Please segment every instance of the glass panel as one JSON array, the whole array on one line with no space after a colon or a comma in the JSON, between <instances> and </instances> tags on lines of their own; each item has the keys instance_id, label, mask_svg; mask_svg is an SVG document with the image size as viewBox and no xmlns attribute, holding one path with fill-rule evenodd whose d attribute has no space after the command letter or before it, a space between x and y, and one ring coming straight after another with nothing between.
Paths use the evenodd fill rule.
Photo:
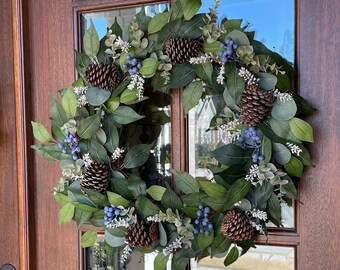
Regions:
<instances>
[{"instance_id":1,"label":"glass panel","mask_svg":"<svg viewBox=\"0 0 340 270\"><path fill-rule=\"evenodd\" d=\"M294 1L268 0L257 0L255 1L243 0L220 1L219 18L226 17L230 19L238 19L242 18L244 25L248 25L248 30L256 31L255 39L259 40L265 44L268 48L279 53L292 63L294 62ZM223 100L222 95L218 96L208 96L189 112L188 123L189 172L196 176L209 176L209 171L205 168L210 165L216 164L216 161L208 156L207 152L215 148L221 141L221 136L217 130L208 130L211 120L217 111L223 109L218 101ZM286 205L282 205L282 215L284 227L289 228L294 228L294 208ZM207 0L202 2L201 12L209 12L209 7L214 6L214 0ZM269 222L268 227L277 227Z\"/></svg>"},{"instance_id":2,"label":"glass panel","mask_svg":"<svg viewBox=\"0 0 340 270\"><path fill-rule=\"evenodd\" d=\"M107 27L111 27L117 17L117 21L122 28L124 32L123 36L125 37L127 33L127 29L134 15L140 11L142 7L132 7L128 8L124 8L112 10L100 11L88 13L83 13L81 20L81 37L85 31L90 25L90 19L92 19L100 38L104 37L107 31ZM157 4L144 6L145 11L146 15L153 17L155 15L167 9L169 5L166 2L161 4Z\"/></svg>"},{"instance_id":3,"label":"glass panel","mask_svg":"<svg viewBox=\"0 0 340 270\"><path fill-rule=\"evenodd\" d=\"M266 246L257 245L257 249L250 249L246 254L242 256L234 263L227 268L230 270L294 270L295 254L295 249L292 247ZM203 259L198 262L194 262L190 265L192 270L212 270L225 269L224 263L224 258L218 258L210 259L209 257Z\"/></svg>"}]
</instances>

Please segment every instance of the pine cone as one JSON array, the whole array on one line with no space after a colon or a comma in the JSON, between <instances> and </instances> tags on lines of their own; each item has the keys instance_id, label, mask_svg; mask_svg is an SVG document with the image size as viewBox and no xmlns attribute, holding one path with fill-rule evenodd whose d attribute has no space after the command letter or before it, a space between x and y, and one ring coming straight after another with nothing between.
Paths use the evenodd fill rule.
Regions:
<instances>
[{"instance_id":1,"label":"pine cone","mask_svg":"<svg viewBox=\"0 0 340 270\"><path fill-rule=\"evenodd\" d=\"M138 248L147 247L152 245L159 241L159 235L158 224L155 222L142 220L133 225L130 226L127 231L125 237L125 239L130 246Z\"/></svg>"},{"instance_id":2,"label":"pine cone","mask_svg":"<svg viewBox=\"0 0 340 270\"><path fill-rule=\"evenodd\" d=\"M224 235L228 238L234 241L241 241L249 239L254 234L254 230L248 219L242 211L238 209L232 209L228 210L224 218L221 226L221 230L223 234Z\"/></svg>"},{"instance_id":3,"label":"pine cone","mask_svg":"<svg viewBox=\"0 0 340 270\"><path fill-rule=\"evenodd\" d=\"M102 162L100 161L93 161L87 168L83 178L81 181L80 185L84 188L94 190L103 193L107 190L108 184L108 180L109 174L107 166Z\"/></svg>"},{"instance_id":4,"label":"pine cone","mask_svg":"<svg viewBox=\"0 0 340 270\"><path fill-rule=\"evenodd\" d=\"M196 57L201 50L202 52L202 43L197 40L186 39L182 38L176 38L174 39L170 39L166 42L165 47L165 54L168 55L172 64L180 64L188 62L192 57Z\"/></svg>"},{"instance_id":5,"label":"pine cone","mask_svg":"<svg viewBox=\"0 0 340 270\"><path fill-rule=\"evenodd\" d=\"M251 126L255 126L263 121L272 107L275 101L275 97L271 92L263 90L258 86L254 85L250 85L244 90L241 101L241 108L240 119L242 123Z\"/></svg>"},{"instance_id":6,"label":"pine cone","mask_svg":"<svg viewBox=\"0 0 340 270\"><path fill-rule=\"evenodd\" d=\"M117 67L114 65L106 64L103 63L99 64L91 64L87 66L85 73L85 79L93 86L98 87L105 90L109 90L111 91L118 87L118 86L123 79L123 74L121 70Z\"/></svg>"}]
</instances>

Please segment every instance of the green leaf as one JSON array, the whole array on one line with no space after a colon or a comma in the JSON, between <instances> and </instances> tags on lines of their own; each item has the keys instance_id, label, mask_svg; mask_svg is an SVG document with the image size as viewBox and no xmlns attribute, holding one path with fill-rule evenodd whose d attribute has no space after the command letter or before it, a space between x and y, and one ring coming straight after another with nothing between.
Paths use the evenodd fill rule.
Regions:
<instances>
[{"instance_id":1,"label":"green leaf","mask_svg":"<svg viewBox=\"0 0 340 270\"><path fill-rule=\"evenodd\" d=\"M84 189L83 187L83 189L86 193L90 199L93 203L100 207L105 206L109 204L108 198L100 193L89 189Z\"/></svg>"},{"instance_id":2,"label":"green leaf","mask_svg":"<svg viewBox=\"0 0 340 270\"><path fill-rule=\"evenodd\" d=\"M144 164L147 160L149 158L151 149L154 147L154 143L150 143L152 144L142 144L136 145L130 148L125 157L123 163L125 168L129 169L138 167Z\"/></svg>"},{"instance_id":3,"label":"green leaf","mask_svg":"<svg viewBox=\"0 0 340 270\"><path fill-rule=\"evenodd\" d=\"M89 139L93 136L95 135L95 134L98 130L100 126L100 112L98 112L98 113L87 118L83 119L82 118L79 122L79 125L77 133L79 136L80 137L84 139Z\"/></svg>"},{"instance_id":4,"label":"green leaf","mask_svg":"<svg viewBox=\"0 0 340 270\"><path fill-rule=\"evenodd\" d=\"M89 220L92 215L92 213L81 210L77 208L76 207L74 218L77 224L78 231L79 230L80 230L82 225L87 221Z\"/></svg>"},{"instance_id":5,"label":"green leaf","mask_svg":"<svg viewBox=\"0 0 340 270\"><path fill-rule=\"evenodd\" d=\"M226 169L219 173L218 174L228 185L232 185L235 181L245 176L246 174L245 170L243 166L234 165Z\"/></svg>"},{"instance_id":6,"label":"green leaf","mask_svg":"<svg viewBox=\"0 0 340 270\"><path fill-rule=\"evenodd\" d=\"M95 87L89 87L86 92L86 98L89 104L95 106L99 106L101 105L110 98L111 92L107 90L105 90Z\"/></svg>"},{"instance_id":7,"label":"green leaf","mask_svg":"<svg viewBox=\"0 0 340 270\"><path fill-rule=\"evenodd\" d=\"M147 194L146 189L146 183L140 178L139 177L132 174L130 174L129 177L128 181L127 179L128 184L127 187L128 189L134 197L135 198L136 198L141 195L145 196Z\"/></svg>"},{"instance_id":8,"label":"green leaf","mask_svg":"<svg viewBox=\"0 0 340 270\"><path fill-rule=\"evenodd\" d=\"M147 193L155 200L157 201L161 201L163 195L166 189L167 188L161 187L163 186L154 185L152 186L147 189Z\"/></svg>"},{"instance_id":9,"label":"green leaf","mask_svg":"<svg viewBox=\"0 0 340 270\"><path fill-rule=\"evenodd\" d=\"M246 163L249 159L249 157L245 156L245 154L242 148L233 144L228 144L214 150L210 152L210 155L216 159L216 160L222 164L229 166Z\"/></svg>"},{"instance_id":10,"label":"green leaf","mask_svg":"<svg viewBox=\"0 0 340 270\"><path fill-rule=\"evenodd\" d=\"M184 1L183 8L183 12L182 10L185 20L189 20L193 18L196 14L202 5L201 0L193 0L189 1Z\"/></svg>"},{"instance_id":11,"label":"green leaf","mask_svg":"<svg viewBox=\"0 0 340 270\"><path fill-rule=\"evenodd\" d=\"M105 230L105 240L110 246L115 247L119 247L124 245L125 243L125 238L123 237L119 237L115 236L112 234L107 230Z\"/></svg>"},{"instance_id":12,"label":"green leaf","mask_svg":"<svg viewBox=\"0 0 340 270\"><path fill-rule=\"evenodd\" d=\"M32 126L33 130L33 134L36 139L43 143L48 143L52 141L53 140L51 136L44 126L42 124L31 121Z\"/></svg>"},{"instance_id":13,"label":"green leaf","mask_svg":"<svg viewBox=\"0 0 340 270\"><path fill-rule=\"evenodd\" d=\"M291 100L284 102L277 99L274 104L272 109L271 114L276 120L281 121L286 121L292 119L295 115L297 111L297 107L295 101L293 100Z\"/></svg>"},{"instance_id":14,"label":"green leaf","mask_svg":"<svg viewBox=\"0 0 340 270\"><path fill-rule=\"evenodd\" d=\"M212 84L212 80L213 66L211 62L209 61L204 62L206 63L198 64L193 64L193 68L198 77L202 79L204 81L209 84Z\"/></svg>"},{"instance_id":15,"label":"green leaf","mask_svg":"<svg viewBox=\"0 0 340 270\"><path fill-rule=\"evenodd\" d=\"M164 26L158 36L157 42L161 45L162 45L168 40L177 36L181 26L183 22L181 19L178 19L171 21ZM172 6L174 7L177 3L176 1L176 4Z\"/></svg>"},{"instance_id":16,"label":"green leaf","mask_svg":"<svg viewBox=\"0 0 340 270\"><path fill-rule=\"evenodd\" d=\"M150 34L155 33L159 31L169 22L170 16L170 12L161 12L163 13L156 14L151 20L148 26L148 31Z\"/></svg>"},{"instance_id":17,"label":"green leaf","mask_svg":"<svg viewBox=\"0 0 340 270\"><path fill-rule=\"evenodd\" d=\"M90 57L94 57L98 54L100 46L100 43L98 34L93 23L92 19L90 19L90 27L85 32L83 40L83 45L85 53Z\"/></svg>"},{"instance_id":18,"label":"green leaf","mask_svg":"<svg viewBox=\"0 0 340 270\"><path fill-rule=\"evenodd\" d=\"M104 162L107 166L109 163L109 159L106 150L103 145L102 145L95 140L91 140L88 151L89 152L91 157L95 160L100 160Z\"/></svg>"},{"instance_id":19,"label":"green leaf","mask_svg":"<svg viewBox=\"0 0 340 270\"><path fill-rule=\"evenodd\" d=\"M119 106L116 110L112 112L112 119L121 124L128 124L144 118L144 116L138 114L131 108L127 106Z\"/></svg>"},{"instance_id":20,"label":"green leaf","mask_svg":"<svg viewBox=\"0 0 340 270\"><path fill-rule=\"evenodd\" d=\"M120 98L120 102L126 104L128 104L138 100L137 94L138 92L136 88L135 88L131 90L130 89L126 89L121 95Z\"/></svg>"},{"instance_id":21,"label":"green leaf","mask_svg":"<svg viewBox=\"0 0 340 270\"><path fill-rule=\"evenodd\" d=\"M122 29L117 21L117 17L115 17L115 21L114 22L110 28L112 30L112 34L116 34L114 35L119 36L122 37L123 36L123 32Z\"/></svg>"},{"instance_id":22,"label":"green leaf","mask_svg":"<svg viewBox=\"0 0 340 270\"><path fill-rule=\"evenodd\" d=\"M167 234L161 222L158 223L159 233L160 238L159 242L162 246L166 246L167 245L168 237L167 239Z\"/></svg>"},{"instance_id":23,"label":"green leaf","mask_svg":"<svg viewBox=\"0 0 340 270\"><path fill-rule=\"evenodd\" d=\"M208 196L213 197L219 197L224 198L227 193L227 189L222 186L218 184L210 182L211 181L201 181L199 182L203 189L205 191Z\"/></svg>"},{"instance_id":24,"label":"green leaf","mask_svg":"<svg viewBox=\"0 0 340 270\"><path fill-rule=\"evenodd\" d=\"M153 216L159 213L160 209L157 205L151 202L150 200L143 196L139 196L136 201L136 209L139 214L144 218L149 216Z\"/></svg>"},{"instance_id":25,"label":"green leaf","mask_svg":"<svg viewBox=\"0 0 340 270\"><path fill-rule=\"evenodd\" d=\"M51 132L54 139L58 142L63 142L66 137L64 133L61 129L61 127L56 125L56 124L52 119L51 124Z\"/></svg>"},{"instance_id":26,"label":"green leaf","mask_svg":"<svg viewBox=\"0 0 340 270\"><path fill-rule=\"evenodd\" d=\"M119 107L120 103L120 98L118 97L111 97L110 99L106 101L105 105L106 107L105 111L109 114L111 114Z\"/></svg>"},{"instance_id":27,"label":"green leaf","mask_svg":"<svg viewBox=\"0 0 340 270\"><path fill-rule=\"evenodd\" d=\"M162 206L166 209L170 208L175 211L177 210L175 209L181 209L183 205L181 200L177 194L172 190L168 187L164 193L162 198L161 201Z\"/></svg>"},{"instance_id":28,"label":"green leaf","mask_svg":"<svg viewBox=\"0 0 340 270\"><path fill-rule=\"evenodd\" d=\"M221 47L220 47L222 43L218 41L214 41L216 42L210 43L204 42L203 47L203 51L207 53L211 53L216 54L221 50Z\"/></svg>"},{"instance_id":29,"label":"green leaf","mask_svg":"<svg viewBox=\"0 0 340 270\"><path fill-rule=\"evenodd\" d=\"M100 144L104 145L106 143L107 139L105 131L101 128L99 128L97 132L96 132L94 137Z\"/></svg>"},{"instance_id":30,"label":"green leaf","mask_svg":"<svg viewBox=\"0 0 340 270\"><path fill-rule=\"evenodd\" d=\"M129 207L130 204L131 203L120 195L112 192L107 191L108 198L110 203L116 206L123 206L125 208Z\"/></svg>"},{"instance_id":31,"label":"green leaf","mask_svg":"<svg viewBox=\"0 0 340 270\"><path fill-rule=\"evenodd\" d=\"M242 94L244 90L245 84L244 79L242 78L238 75L239 71L239 69L235 68L233 68L230 73L227 74L227 87L225 91L228 91L231 96L234 100L236 104L239 104L241 99Z\"/></svg>"},{"instance_id":32,"label":"green leaf","mask_svg":"<svg viewBox=\"0 0 340 270\"><path fill-rule=\"evenodd\" d=\"M223 92L223 98L226 105L232 110L239 110L239 108L236 103L235 99L233 98L228 90L228 86L227 88L226 86Z\"/></svg>"},{"instance_id":33,"label":"green leaf","mask_svg":"<svg viewBox=\"0 0 340 270\"><path fill-rule=\"evenodd\" d=\"M229 252L224 261L224 264L226 267L230 265L236 261L239 257L239 252L237 247L235 245Z\"/></svg>"},{"instance_id":34,"label":"green leaf","mask_svg":"<svg viewBox=\"0 0 340 270\"><path fill-rule=\"evenodd\" d=\"M62 105L64 109L64 110L69 116L74 117L76 116L77 104L77 99L75 94L72 89L68 88L65 92L62 98Z\"/></svg>"},{"instance_id":35,"label":"green leaf","mask_svg":"<svg viewBox=\"0 0 340 270\"><path fill-rule=\"evenodd\" d=\"M183 64L179 65L176 65L172 68L171 73L171 78L168 87L171 88L179 88L183 87L187 85L195 79L196 75L191 65L192 64Z\"/></svg>"},{"instance_id":36,"label":"green leaf","mask_svg":"<svg viewBox=\"0 0 340 270\"><path fill-rule=\"evenodd\" d=\"M228 33L234 30L241 30L242 19L228 19L223 22L223 26L227 33Z\"/></svg>"},{"instance_id":37,"label":"green leaf","mask_svg":"<svg viewBox=\"0 0 340 270\"><path fill-rule=\"evenodd\" d=\"M183 94L183 101L184 109L186 114L188 113L190 109L194 108L198 103L201 97L204 90L202 83L199 81L194 81L196 82L192 82L184 89Z\"/></svg>"},{"instance_id":38,"label":"green leaf","mask_svg":"<svg viewBox=\"0 0 340 270\"><path fill-rule=\"evenodd\" d=\"M106 143L104 145L107 150L112 153L115 151L119 144L119 135L116 126L110 121L108 120L104 122L103 126L103 130L104 130L107 137Z\"/></svg>"},{"instance_id":39,"label":"green leaf","mask_svg":"<svg viewBox=\"0 0 340 270\"><path fill-rule=\"evenodd\" d=\"M193 176L188 173L179 171L172 169L171 171L174 176L175 183L176 187L186 194L195 193L195 192L199 192L199 188L198 184Z\"/></svg>"},{"instance_id":40,"label":"green leaf","mask_svg":"<svg viewBox=\"0 0 340 270\"><path fill-rule=\"evenodd\" d=\"M297 94L293 93L293 97L297 105L297 114L308 114L316 111L316 109L309 104L306 100Z\"/></svg>"},{"instance_id":41,"label":"green leaf","mask_svg":"<svg viewBox=\"0 0 340 270\"><path fill-rule=\"evenodd\" d=\"M179 30L177 34L179 38L197 39L201 37L202 36L202 32L200 28L204 26L205 24L204 17L206 16L202 14L197 14L189 21L184 21L184 22L180 24L180 26Z\"/></svg>"},{"instance_id":42,"label":"green leaf","mask_svg":"<svg viewBox=\"0 0 340 270\"><path fill-rule=\"evenodd\" d=\"M145 8L141 8L140 12L138 12L135 16L139 26L139 29L143 31L144 32L146 32L150 21L151 21L151 17L147 16L146 17Z\"/></svg>"},{"instance_id":43,"label":"green leaf","mask_svg":"<svg viewBox=\"0 0 340 270\"><path fill-rule=\"evenodd\" d=\"M290 161L291 157L291 153L287 147L282 144L278 143L273 143L273 145L274 155L276 160L279 164L284 165L288 163Z\"/></svg>"},{"instance_id":44,"label":"green leaf","mask_svg":"<svg viewBox=\"0 0 340 270\"><path fill-rule=\"evenodd\" d=\"M203 204L204 203L211 207L212 209L216 211L220 211L224 209L225 207L226 199L224 198L216 197L218 198L212 197L207 197L202 200Z\"/></svg>"},{"instance_id":45,"label":"green leaf","mask_svg":"<svg viewBox=\"0 0 340 270\"><path fill-rule=\"evenodd\" d=\"M184 204L189 205L194 207L198 207L202 202L202 201L206 196L207 198L206 194L202 193L195 193L197 192L185 195L183 195L182 194L181 199L183 203Z\"/></svg>"},{"instance_id":46,"label":"green leaf","mask_svg":"<svg viewBox=\"0 0 340 270\"><path fill-rule=\"evenodd\" d=\"M71 156L68 154L64 154L57 144L46 144L44 145L31 145L31 148L37 151L40 156L44 159L50 161L64 160L71 159Z\"/></svg>"},{"instance_id":47,"label":"green leaf","mask_svg":"<svg viewBox=\"0 0 340 270\"><path fill-rule=\"evenodd\" d=\"M228 251L232 243L232 241L224 236L223 234L218 234L213 241L211 245L211 256L215 256L215 255L224 253Z\"/></svg>"},{"instance_id":48,"label":"green leaf","mask_svg":"<svg viewBox=\"0 0 340 270\"><path fill-rule=\"evenodd\" d=\"M233 205L235 203L239 201L245 197L248 193L251 187L251 183L244 178L242 178L238 180L231 186L229 192L228 190L228 195L226 201L226 209Z\"/></svg>"},{"instance_id":49,"label":"green leaf","mask_svg":"<svg viewBox=\"0 0 340 270\"><path fill-rule=\"evenodd\" d=\"M185 2L185 0L178 0L172 5L170 11L171 19L172 21L177 19L183 16L183 9Z\"/></svg>"},{"instance_id":50,"label":"green leaf","mask_svg":"<svg viewBox=\"0 0 340 270\"><path fill-rule=\"evenodd\" d=\"M164 255L164 253L163 252L159 252L155 258L154 263L154 270L164 270L166 266L169 259L170 255Z\"/></svg>"},{"instance_id":51,"label":"green leaf","mask_svg":"<svg viewBox=\"0 0 340 270\"><path fill-rule=\"evenodd\" d=\"M258 72L260 73L256 74L260 80L259 81L259 86L263 89L268 91L274 89L277 83L277 77L274 75L270 73Z\"/></svg>"},{"instance_id":52,"label":"green leaf","mask_svg":"<svg viewBox=\"0 0 340 270\"><path fill-rule=\"evenodd\" d=\"M75 210L75 206L71 203L66 203L66 204L62 206L59 212L59 224L63 224L68 222L71 221L74 215Z\"/></svg>"},{"instance_id":53,"label":"green leaf","mask_svg":"<svg viewBox=\"0 0 340 270\"><path fill-rule=\"evenodd\" d=\"M265 204L270 197L273 193L274 186L270 183L266 181L265 181L261 184L263 185L258 185L255 187L253 189L251 193L251 200L253 205L257 205L259 206Z\"/></svg>"},{"instance_id":54,"label":"green leaf","mask_svg":"<svg viewBox=\"0 0 340 270\"><path fill-rule=\"evenodd\" d=\"M67 116L65 111L62 106L57 99L53 96L51 97L50 110L50 117L54 122L56 125L60 127L67 122L69 118Z\"/></svg>"},{"instance_id":55,"label":"green leaf","mask_svg":"<svg viewBox=\"0 0 340 270\"><path fill-rule=\"evenodd\" d=\"M246 34L238 30L234 30L226 36L232 38L235 43L239 46L243 46L250 45L249 39L248 38Z\"/></svg>"},{"instance_id":56,"label":"green leaf","mask_svg":"<svg viewBox=\"0 0 340 270\"><path fill-rule=\"evenodd\" d=\"M89 230L82 235L81 240L81 247L84 248L92 246L96 243L97 239L97 230Z\"/></svg>"},{"instance_id":57,"label":"green leaf","mask_svg":"<svg viewBox=\"0 0 340 270\"><path fill-rule=\"evenodd\" d=\"M158 66L159 66L160 62L153 58L147 58L142 62L142 66L139 70L140 73L146 78L150 78L154 75L157 70Z\"/></svg>"},{"instance_id":58,"label":"green leaf","mask_svg":"<svg viewBox=\"0 0 340 270\"><path fill-rule=\"evenodd\" d=\"M126 179L120 179L110 178L111 186L113 186L112 189L123 196L124 197L128 199L133 199L134 197L131 191L128 189L129 183Z\"/></svg>"},{"instance_id":59,"label":"green leaf","mask_svg":"<svg viewBox=\"0 0 340 270\"><path fill-rule=\"evenodd\" d=\"M89 212L93 213L91 212L95 212L99 209L98 208L90 206L89 205L77 202L72 203L79 209L83 211Z\"/></svg>"},{"instance_id":60,"label":"green leaf","mask_svg":"<svg viewBox=\"0 0 340 270\"><path fill-rule=\"evenodd\" d=\"M281 186L281 189L285 192L285 196L291 199L296 200L298 199L297 189L296 189L295 185L291 179L288 175L287 175L283 177L284 180L288 180L288 183L284 185Z\"/></svg>"},{"instance_id":61,"label":"green leaf","mask_svg":"<svg viewBox=\"0 0 340 270\"><path fill-rule=\"evenodd\" d=\"M272 218L271 220L275 225L279 227L281 224L282 219L281 214L281 206L278 198L273 192L268 201L267 209L268 213Z\"/></svg>"},{"instance_id":62,"label":"green leaf","mask_svg":"<svg viewBox=\"0 0 340 270\"><path fill-rule=\"evenodd\" d=\"M313 130L311 126L306 122L298 118L294 118L289 121L289 123L290 127L293 134L295 136L299 139L303 141L311 142L312 143L314 142L313 135Z\"/></svg>"},{"instance_id":63,"label":"green leaf","mask_svg":"<svg viewBox=\"0 0 340 270\"><path fill-rule=\"evenodd\" d=\"M262 136L261 147L261 153L265 158L263 162L263 163L268 164L272 156L272 145L271 140L266 137L267 136Z\"/></svg>"},{"instance_id":64,"label":"green leaf","mask_svg":"<svg viewBox=\"0 0 340 270\"><path fill-rule=\"evenodd\" d=\"M284 167L288 174L297 177L301 177L303 172L303 164L299 159L292 155L290 160L286 165L285 163Z\"/></svg>"},{"instance_id":65,"label":"green leaf","mask_svg":"<svg viewBox=\"0 0 340 270\"><path fill-rule=\"evenodd\" d=\"M72 200L67 196L61 193L57 193L53 195L56 200L61 207L68 203L72 203Z\"/></svg>"},{"instance_id":66,"label":"green leaf","mask_svg":"<svg viewBox=\"0 0 340 270\"><path fill-rule=\"evenodd\" d=\"M76 51L75 52L75 67L80 76L84 77L85 75L86 67L91 63L91 59L84 53L80 53Z\"/></svg>"},{"instance_id":67,"label":"green leaf","mask_svg":"<svg viewBox=\"0 0 340 270\"><path fill-rule=\"evenodd\" d=\"M210 233L209 237L204 234L200 233L197 237L197 242L199 247L202 251L209 246L210 246L214 239L214 231L211 229L209 229Z\"/></svg>"}]
</instances>

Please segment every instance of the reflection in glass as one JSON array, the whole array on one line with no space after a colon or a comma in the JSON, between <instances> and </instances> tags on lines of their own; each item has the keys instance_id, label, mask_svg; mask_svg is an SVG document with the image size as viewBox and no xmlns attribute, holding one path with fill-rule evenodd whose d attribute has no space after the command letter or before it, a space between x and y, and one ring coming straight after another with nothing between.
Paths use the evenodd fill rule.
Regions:
<instances>
[{"instance_id":1,"label":"reflection in glass","mask_svg":"<svg viewBox=\"0 0 340 270\"><path fill-rule=\"evenodd\" d=\"M127 29L133 17L143 8L147 16L153 17L155 15L162 12L170 6L166 2L161 4L155 4L147 5L143 7L134 7L111 10L100 11L88 13L83 13L82 15L81 28L82 26L81 33L81 37L85 31L90 25L90 19L92 19L100 38L105 37L108 28L110 28L115 21L115 17L118 23L124 31L123 36L126 37L127 33Z\"/></svg>"},{"instance_id":2,"label":"reflection in glass","mask_svg":"<svg viewBox=\"0 0 340 270\"><path fill-rule=\"evenodd\" d=\"M257 245L257 249L250 249L246 254L242 256L234 263L227 268L230 270L294 270L294 263L295 251L293 247L286 247ZM224 262L224 257L211 259L209 257L203 259L198 262L193 262L191 265L191 270L212 270L225 269Z\"/></svg>"}]
</instances>

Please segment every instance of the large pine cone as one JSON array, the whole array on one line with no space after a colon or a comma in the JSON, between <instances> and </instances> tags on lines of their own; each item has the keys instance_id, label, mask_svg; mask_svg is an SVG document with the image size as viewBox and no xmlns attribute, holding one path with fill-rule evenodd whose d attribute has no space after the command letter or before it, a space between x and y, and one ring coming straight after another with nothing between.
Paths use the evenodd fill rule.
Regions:
<instances>
[{"instance_id":1,"label":"large pine cone","mask_svg":"<svg viewBox=\"0 0 340 270\"><path fill-rule=\"evenodd\" d=\"M262 122L265 118L272 107L275 101L275 97L270 91L266 91L262 89L256 85L250 85L244 90L241 101L241 108L240 119L242 123L251 126L255 126Z\"/></svg>"},{"instance_id":2,"label":"large pine cone","mask_svg":"<svg viewBox=\"0 0 340 270\"><path fill-rule=\"evenodd\" d=\"M102 162L100 161L93 161L87 168L85 172L84 176L80 183L81 187L97 191L103 193L107 190L109 174L107 166Z\"/></svg>"},{"instance_id":3,"label":"large pine cone","mask_svg":"<svg viewBox=\"0 0 340 270\"><path fill-rule=\"evenodd\" d=\"M188 62L192 57L196 57L201 50L202 52L202 43L197 40L186 39L182 38L177 38L173 39L169 39L166 43L165 46L165 54L169 56L170 62L173 64L180 64Z\"/></svg>"},{"instance_id":4,"label":"large pine cone","mask_svg":"<svg viewBox=\"0 0 340 270\"><path fill-rule=\"evenodd\" d=\"M252 237L254 233L254 231L253 227L250 223L248 218L247 218L242 210L236 209L232 209L228 210L224 218L221 226L221 230L223 234L224 235L228 238L234 241L241 241L246 240Z\"/></svg>"},{"instance_id":5,"label":"large pine cone","mask_svg":"<svg viewBox=\"0 0 340 270\"><path fill-rule=\"evenodd\" d=\"M130 226L127 231L125 237L126 242L131 246L134 247L139 248L151 246L159 241L159 233L158 224L155 222L142 220Z\"/></svg>"},{"instance_id":6,"label":"large pine cone","mask_svg":"<svg viewBox=\"0 0 340 270\"><path fill-rule=\"evenodd\" d=\"M116 89L123 79L123 74L122 72L117 66L108 64L100 63L102 64L91 64L87 66L85 73L85 78L91 85L105 90L109 90L111 91L115 89Z\"/></svg>"}]
</instances>

